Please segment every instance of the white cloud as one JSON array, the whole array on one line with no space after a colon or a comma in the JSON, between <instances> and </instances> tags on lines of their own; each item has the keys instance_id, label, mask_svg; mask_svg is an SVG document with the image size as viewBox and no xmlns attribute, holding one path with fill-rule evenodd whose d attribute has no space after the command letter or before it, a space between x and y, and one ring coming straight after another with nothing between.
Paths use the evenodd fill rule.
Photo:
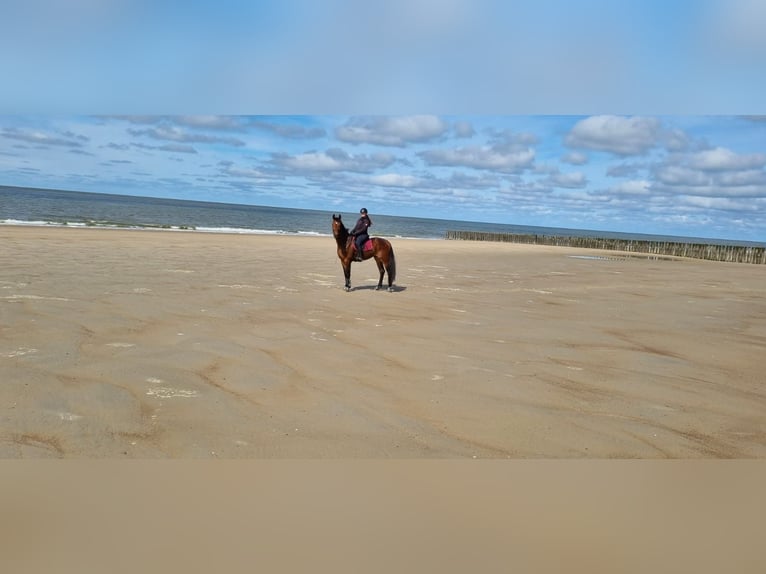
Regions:
<instances>
[{"instance_id":1,"label":"white cloud","mask_svg":"<svg viewBox=\"0 0 766 574\"><path fill-rule=\"evenodd\" d=\"M765 206L759 205L749 199L743 199L712 197L688 196L684 196L677 199L684 205L696 207L708 210L709 209L743 212L758 212Z\"/></svg>"},{"instance_id":2,"label":"white cloud","mask_svg":"<svg viewBox=\"0 0 766 574\"><path fill-rule=\"evenodd\" d=\"M454 130L457 137L464 138L469 138L476 134L472 124L466 121L459 121L454 123Z\"/></svg>"},{"instance_id":3,"label":"white cloud","mask_svg":"<svg viewBox=\"0 0 766 574\"><path fill-rule=\"evenodd\" d=\"M382 153L367 155L363 154L351 155L338 148L333 148L323 152L311 152L294 155L283 153L277 153L272 155L271 163L275 166L299 172L333 172L340 171L365 172L390 166L395 160L394 156Z\"/></svg>"},{"instance_id":4,"label":"white cloud","mask_svg":"<svg viewBox=\"0 0 766 574\"><path fill-rule=\"evenodd\" d=\"M766 190L766 173L762 170L741 170L743 171L727 172L719 174L716 178L717 183L725 187L755 185L762 185Z\"/></svg>"},{"instance_id":5,"label":"white cloud","mask_svg":"<svg viewBox=\"0 0 766 574\"><path fill-rule=\"evenodd\" d=\"M628 181L622 182L618 184L610 187L606 192L611 195L644 196L648 196L651 195L650 182L646 180L632 180Z\"/></svg>"},{"instance_id":6,"label":"white cloud","mask_svg":"<svg viewBox=\"0 0 766 574\"><path fill-rule=\"evenodd\" d=\"M490 141L493 147L505 150L516 150L523 149L538 143L539 139L535 134L527 132L519 132L509 129L498 130L496 129L489 129Z\"/></svg>"},{"instance_id":7,"label":"white cloud","mask_svg":"<svg viewBox=\"0 0 766 574\"><path fill-rule=\"evenodd\" d=\"M279 154L274 158L277 163L301 171L335 171L344 170L348 163L328 155L322 152L313 152L290 156Z\"/></svg>"},{"instance_id":8,"label":"white cloud","mask_svg":"<svg viewBox=\"0 0 766 574\"><path fill-rule=\"evenodd\" d=\"M706 215L697 213L660 213L654 216L653 221L666 224L679 225L684 227L693 226L707 226L713 222L712 218Z\"/></svg>"},{"instance_id":9,"label":"white cloud","mask_svg":"<svg viewBox=\"0 0 766 574\"><path fill-rule=\"evenodd\" d=\"M200 133L187 131L175 126L164 125L159 127L142 130L134 129L129 129L128 132L134 136L146 136L153 139L177 142L192 143L220 143L240 147L246 144L242 141L235 138L211 136Z\"/></svg>"},{"instance_id":10,"label":"white cloud","mask_svg":"<svg viewBox=\"0 0 766 574\"><path fill-rule=\"evenodd\" d=\"M132 147L143 150L156 150L180 153L195 154L197 153L196 149L192 146L185 144L176 143L159 145L160 146L155 146L137 143L133 143Z\"/></svg>"},{"instance_id":11,"label":"white cloud","mask_svg":"<svg viewBox=\"0 0 766 574\"><path fill-rule=\"evenodd\" d=\"M344 125L337 128L335 132L337 138L348 143L359 144L363 143L390 146L403 147L409 143L424 142L442 137L448 129L448 125L437 116L429 115L418 115L414 116L402 116L362 118L352 118Z\"/></svg>"},{"instance_id":12,"label":"white cloud","mask_svg":"<svg viewBox=\"0 0 766 574\"><path fill-rule=\"evenodd\" d=\"M375 185L378 185L390 187L403 187L408 188L416 186L421 183L421 179L417 177L409 175L390 173L386 174L374 175L369 178L369 182Z\"/></svg>"},{"instance_id":13,"label":"white cloud","mask_svg":"<svg viewBox=\"0 0 766 574\"><path fill-rule=\"evenodd\" d=\"M197 153L196 149L192 146L183 144L167 144L156 147L162 151L167 151L180 153L195 154Z\"/></svg>"},{"instance_id":14,"label":"white cloud","mask_svg":"<svg viewBox=\"0 0 766 574\"><path fill-rule=\"evenodd\" d=\"M679 129L668 129L663 134L663 141L666 148L671 151L682 151L688 149L691 144L690 138L686 133Z\"/></svg>"},{"instance_id":15,"label":"white cloud","mask_svg":"<svg viewBox=\"0 0 766 574\"><path fill-rule=\"evenodd\" d=\"M647 152L656 145L661 134L661 122L655 118L645 117L626 117L607 115L600 115L587 118L578 122L564 140L569 147L590 149L609 152L618 155L640 155Z\"/></svg>"},{"instance_id":16,"label":"white cloud","mask_svg":"<svg viewBox=\"0 0 766 574\"><path fill-rule=\"evenodd\" d=\"M453 188L474 189L483 189L491 187L497 187L499 184L499 178L493 174L487 174L471 175L461 172L456 171L448 178L443 181L443 185ZM442 181L437 181L434 185L442 185Z\"/></svg>"},{"instance_id":17,"label":"white cloud","mask_svg":"<svg viewBox=\"0 0 766 574\"><path fill-rule=\"evenodd\" d=\"M387 173L360 177L354 180L354 184L364 188L371 185L392 188L406 189L410 192L422 194L432 194L437 197L447 194L456 197L466 194L467 196L474 197L475 192L495 189L499 188L500 180L497 176L489 175L472 176L460 172L454 172L448 177L439 177L429 174L414 175L403 173Z\"/></svg>"},{"instance_id":18,"label":"white cloud","mask_svg":"<svg viewBox=\"0 0 766 574\"><path fill-rule=\"evenodd\" d=\"M319 127L309 127L272 122L256 121L252 125L256 127L270 132L281 137L292 139L312 139L324 137L326 133L324 129Z\"/></svg>"},{"instance_id":19,"label":"white cloud","mask_svg":"<svg viewBox=\"0 0 766 574\"><path fill-rule=\"evenodd\" d=\"M663 194L715 197L723 198L730 197L766 198L766 185L761 184L757 185L743 185L727 187L720 185L712 179L706 183L682 183L680 182L669 185L662 182L658 182L652 185L652 191Z\"/></svg>"},{"instance_id":20,"label":"white cloud","mask_svg":"<svg viewBox=\"0 0 766 574\"><path fill-rule=\"evenodd\" d=\"M546 180L523 181L512 181L507 189L500 190L499 194L508 197L515 197L522 196L538 198L540 193L550 193L552 190L550 185L546 185L547 178Z\"/></svg>"},{"instance_id":21,"label":"white cloud","mask_svg":"<svg viewBox=\"0 0 766 574\"><path fill-rule=\"evenodd\" d=\"M630 177L635 175L642 170L647 168L642 164L627 163L611 166L606 168L606 175L610 177Z\"/></svg>"},{"instance_id":22,"label":"white cloud","mask_svg":"<svg viewBox=\"0 0 766 574\"><path fill-rule=\"evenodd\" d=\"M587 178L582 172L573 172L571 173L557 173L552 175L548 178L548 182L554 187L567 188L581 188L587 186Z\"/></svg>"},{"instance_id":23,"label":"white cloud","mask_svg":"<svg viewBox=\"0 0 766 574\"><path fill-rule=\"evenodd\" d=\"M231 162L222 162L221 167L221 173L228 176L237 177L242 177L250 179L254 179L263 181L270 180L281 179L281 177L256 169L239 168L234 166Z\"/></svg>"},{"instance_id":24,"label":"white cloud","mask_svg":"<svg viewBox=\"0 0 766 574\"><path fill-rule=\"evenodd\" d=\"M529 148L520 150L508 151L501 151L495 147L485 146L473 146L449 149L435 149L417 154L428 164L434 166L457 166L481 169L516 172L532 167L535 157L535 151Z\"/></svg>"},{"instance_id":25,"label":"white cloud","mask_svg":"<svg viewBox=\"0 0 766 574\"><path fill-rule=\"evenodd\" d=\"M588 157L586 154L579 152L570 152L562 156L561 160L566 163L574 165L583 165L588 163Z\"/></svg>"},{"instance_id":26,"label":"white cloud","mask_svg":"<svg viewBox=\"0 0 766 574\"><path fill-rule=\"evenodd\" d=\"M654 173L657 180L664 184L672 186L701 186L710 184L711 180L710 177L696 170L680 165L663 165L656 169Z\"/></svg>"},{"instance_id":27,"label":"white cloud","mask_svg":"<svg viewBox=\"0 0 766 574\"><path fill-rule=\"evenodd\" d=\"M719 147L713 149L701 151L691 155L688 162L689 166L697 169L709 171L728 170L738 170L758 168L763 168L766 164L766 154L762 153L746 154L737 154L728 149Z\"/></svg>"},{"instance_id":28,"label":"white cloud","mask_svg":"<svg viewBox=\"0 0 766 574\"><path fill-rule=\"evenodd\" d=\"M242 131L244 128L240 119L238 116L206 115L195 115L193 116L180 116L174 119L178 124L194 128L199 128L215 130L234 131Z\"/></svg>"},{"instance_id":29,"label":"white cloud","mask_svg":"<svg viewBox=\"0 0 766 574\"><path fill-rule=\"evenodd\" d=\"M653 171L655 185L653 187L657 192L679 195L726 198L737 197L759 198L766 197L766 172L763 168L766 164L766 154L762 153L739 154L722 147L714 148L684 155L675 154L666 158L665 162L655 167Z\"/></svg>"},{"instance_id":30,"label":"white cloud","mask_svg":"<svg viewBox=\"0 0 766 574\"><path fill-rule=\"evenodd\" d=\"M5 128L0 135L6 138L22 141L33 144L51 146L80 147L88 140L83 136L79 136L71 132L63 132L51 133L44 131L38 130L11 128Z\"/></svg>"},{"instance_id":31,"label":"white cloud","mask_svg":"<svg viewBox=\"0 0 766 574\"><path fill-rule=\"evenodd\" d=\"M166 120L166 116L156 115L119 115L115 116L94 116L100 119L107 123L112 118L129 122L129 123L137 125L153 125L164 122Z\"/></svg>"}]
</instances>

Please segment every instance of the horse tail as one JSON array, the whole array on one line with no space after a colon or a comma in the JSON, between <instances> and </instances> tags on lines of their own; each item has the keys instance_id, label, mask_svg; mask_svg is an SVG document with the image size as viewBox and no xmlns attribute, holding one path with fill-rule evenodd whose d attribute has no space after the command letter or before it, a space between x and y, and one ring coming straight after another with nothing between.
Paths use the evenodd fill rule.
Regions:
<instances>
[{"instance_id":1,"label":"horse tail","mask_svg":"<svg viewBox=\"0 0 766 574\"><path fill-rule=\"evenodd\" d=\"M387 267L387 272L392 285L396 278L396 263L394 251L392 245L390 248L390 256Z\"/></svg>"}]
</instances>

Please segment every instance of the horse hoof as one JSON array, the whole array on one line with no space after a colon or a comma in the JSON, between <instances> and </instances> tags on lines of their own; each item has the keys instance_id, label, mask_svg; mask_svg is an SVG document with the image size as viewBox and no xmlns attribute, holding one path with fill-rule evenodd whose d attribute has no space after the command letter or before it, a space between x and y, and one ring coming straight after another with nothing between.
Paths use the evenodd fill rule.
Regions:
<instances>
[{"instance_id":1,"label":"horse hoof","mask_svg":"<svg viewBox=\"0 0 766 574\"><path fill-rule=\"evenodd\" d=\"M350 286L345 286L344 289L347 293L348 292L351 290Z\"/></svg>"},{"instance_id":2,"label":"horse hoof","mask_svg":"<svg viewBox=\"0 0 766 574\"><path fill-rule=\"evenodd\" d=\"M392 287L390 287L386 290L389 292L394 292L394 288Z\"/></svg>"}]
</instances>

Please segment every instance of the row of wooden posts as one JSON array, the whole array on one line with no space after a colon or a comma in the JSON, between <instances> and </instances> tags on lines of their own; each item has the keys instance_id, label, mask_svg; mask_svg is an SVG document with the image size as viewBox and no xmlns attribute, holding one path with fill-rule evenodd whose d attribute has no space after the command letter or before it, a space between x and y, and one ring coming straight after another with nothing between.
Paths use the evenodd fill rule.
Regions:
<instances>
[{"instance_id":1,"label":"row of wooden posts","mask_svg":"<svg viewBox=\"0 0 766 574\"><path fill-rule=\"evenodd\" d=\"M657 255L693 258L728 262L766 264L766 247L675 242L588 237L579 237L467 231L447 231L445 239L458 240L489 241L598 249Z\"/></svg>"}]
</instances>

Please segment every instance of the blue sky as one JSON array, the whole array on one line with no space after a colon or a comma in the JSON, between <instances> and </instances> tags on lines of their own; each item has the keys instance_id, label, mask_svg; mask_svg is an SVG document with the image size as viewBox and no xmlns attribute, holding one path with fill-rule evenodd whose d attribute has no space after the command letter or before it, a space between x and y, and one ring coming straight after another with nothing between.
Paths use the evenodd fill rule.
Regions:
<instances>
[{"instance_id":1,"label":"blue sky","mask_svg":"<svg viewBox=\"0 0 766 574\"><path fill-rule=\"evenodd\" d=\"M534 225L763 240L766 227L766 117L593 115L587 116L443 116L437 115L303 116L43 116L0 116L0 168L3 184L313 209L354 211L363 204L376 213Z\"/></svg>"},{"instance_id":2,"label":"blue sky","mask_svg":"<svg viewBox=\"0 0 766 574\"><path fill-rule=\"evenodd\" d=\"M287 0L282 1L154 2L118 0L10 0L0 5L0 184L45 187L332 210L355 210L362 204L379 213L540 225L766 241L766 61L766 3L760 0L580 1L395 0L375 2Z\"/></svg>"}]
</instances>

